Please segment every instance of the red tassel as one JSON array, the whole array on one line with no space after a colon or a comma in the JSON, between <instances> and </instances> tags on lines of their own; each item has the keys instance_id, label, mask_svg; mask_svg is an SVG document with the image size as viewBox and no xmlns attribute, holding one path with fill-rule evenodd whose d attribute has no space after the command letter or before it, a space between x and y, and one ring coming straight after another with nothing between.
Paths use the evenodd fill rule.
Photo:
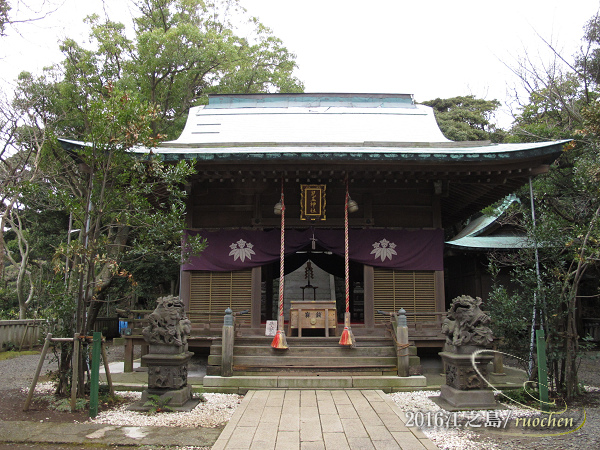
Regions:
<instances>
[{"instance_id":1,"label":"red tassel","mask_svg":"<svg viewBox=\"0 0 600 450\"><path fill-rule=\"evenodd\" d=\"M282 330L278 330L271 344L272 348L277 349L288 349L288 347L286 339L285 334Z\"/></svg>"},{"instance_id":2,"label":"red tassel","mask_svg":"<svg viewBox=\"0 0 600 450\"><path fill-rule=\"evenodd\" d=\"M355 340L353 334L351 330L348 326L345 326L339 342L339 344L343 346L354 347L355 345Z\"/></svg>"}]
</instances>

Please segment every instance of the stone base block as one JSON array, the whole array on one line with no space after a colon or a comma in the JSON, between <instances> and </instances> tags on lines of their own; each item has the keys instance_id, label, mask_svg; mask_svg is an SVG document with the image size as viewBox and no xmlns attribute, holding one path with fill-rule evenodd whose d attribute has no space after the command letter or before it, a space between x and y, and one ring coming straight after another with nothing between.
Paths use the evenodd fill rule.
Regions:
<instances>
[{"instance_id":1,"label":"stone base block","mask_svg":"<svg viewBox=\"0 0 600 450\"><path fill-rule=\"evenodd\" d=\"M493 409L501 409L495 400L493 391L489 390L459 390L447 385L442 385L440 389L442 394L438 397L431 397L433 401L445 410L452 411L470 409L478 410Z\"/></svg>"},{"instance_id":2,"label":"stone base block","mask_svg":"<svg viewBox=\"0 0 600 450\"><path fill-rule=\"evenodd\" d=\"M160 344L149 344L149 354L160 355L179 355L188 353L188 345L187 343L184 345Z\"/></svg>"},{"instance_id":3,"label":"stone base block","mask_svg":"<svg viewBox=\"0 0 600 450\"><path fill-rule=\"evenodd\" d=\"M192 398L192 387L188 385L180 389L173 390L155 389L143 390L141 400L130 406L128 409L135 411L149 411L154 408L151 406L144 406L150 399L151 394L159 396L162 401L167 402L164 404L174 411L191 411L200 401Z\"/></svg>"},{"instance_id":4,"label":"stone base block","mask_svg":"<svg viewBox=\"0 0 600 450\"><path fill-rule=\"evenodd\" d=\"M163 353L150 353L142 357L142 362L148 365L148 383L149 389L163 390L167 389L174 390L182 389L187 385L188 367L189 360L193 354L192 352L166 353L166 349ZM167 348L176 348L173 346L163 346ZM154 344L151 349L158 346Z\"/></svg>"},{"instance_id":5,"label":"stone base block","mask_svg":"<svg viewBox=\"0 0 600 450\"><path fill-rule=\"evenodd\" d=\"M458 390L482 390L488 387L487 379L488 377L488 368L489 362L493 359L493 355L478 355L474 358L469 354L461 354L449 352L439 352L445 366L446 380L446 385L450 386Z\"/></svg>"},{"instance_id":6,"label":"stone base block","mask_svg":"<svg viewBox=\"0 0 600 450\"><path fill-rule=\"evenodd\" d=\"M278 388L293 389L347 389L352 387L352 377L347 376L333 377L308 377L280 376L278 379Z\"/></svg>"},{"instance_id":7,"label":"stone base block","mask_svg":"<svg viewBox=\"0 0 600 450\"><path fill-rule=\"evenodd\" d=\"M205 376L203 380L203 389L214 391L223 392L227 389L302 389L382 389L388 392L392 391L417 389L426 387L426 377L422 376L399 377L395 376L271 376L235 376L231 377Z\"/></svg>"},{"instance_id":8,"label":"stone base block","mask_svg":"<svg viewBox=\"0 0 600 450\"><path fill-rule=\"evenodd\" d=\"M353 378L352 388L369 389L384 389L389 388L394 389L411 387L412 388L422 388L426 387L426 377L422 376L411 376L407 377L389 376L362 376Z\"/></svg>"},{"instance_id":9,"label":"stone base block","mask_svg":"<svg viewBox=\"0 0 600 450\"><path fill-rule=\"evenodd\" d=\"M259 377L235 376L230 377L212 376L206 375L203 380L203 384L204 388L233 388L244 387L254 389L274 389L278 387L277 385L278 377L276 376L263 376Z\"/></svg>"}]
</instances>

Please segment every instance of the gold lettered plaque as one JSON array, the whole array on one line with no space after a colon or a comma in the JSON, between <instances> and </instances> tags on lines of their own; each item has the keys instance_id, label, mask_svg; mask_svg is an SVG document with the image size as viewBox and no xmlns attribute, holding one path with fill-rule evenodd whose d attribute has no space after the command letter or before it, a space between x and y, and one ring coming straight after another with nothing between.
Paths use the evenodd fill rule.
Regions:
<instances>
[{"instance_id":1,"label":"gold lettered plaque","mask_svg":"<svg viewBox=\"0 0 600 450\"><path fill-rule=\"evenodd\" d=\"M300 220L326 220L326 185L301 185L301 207Z\"/></svg>"}]
</instances>

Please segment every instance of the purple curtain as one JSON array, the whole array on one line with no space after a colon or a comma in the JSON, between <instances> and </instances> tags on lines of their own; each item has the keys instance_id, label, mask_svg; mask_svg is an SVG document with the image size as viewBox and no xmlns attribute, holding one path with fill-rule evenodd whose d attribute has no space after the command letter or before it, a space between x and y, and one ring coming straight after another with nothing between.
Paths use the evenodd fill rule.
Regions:
<instances>
[{"instance_id":1,"label":"purple curtain","mask_svg":"<svg viewBox=\"0 0 600 450\"><path fill-rule=\"evenodd\" d=\"M357 229L349 231L349 257L353 261L373 266L391 268L399 270L443 270L443 230L413 230ZM192 256L183 266L183 270L220 271L241 270L260 266L280 259L280 230L258 231L238 229L240 230L223 230L212 232L204 232L187 231L191 235L199 234L207 239L207 248L198 256ZM285 255L292 254L310 245L314 238L320 247L339 255L344 255L344 230L309 229L305 230L285 230Z\"/></svg>"}]
</instances>

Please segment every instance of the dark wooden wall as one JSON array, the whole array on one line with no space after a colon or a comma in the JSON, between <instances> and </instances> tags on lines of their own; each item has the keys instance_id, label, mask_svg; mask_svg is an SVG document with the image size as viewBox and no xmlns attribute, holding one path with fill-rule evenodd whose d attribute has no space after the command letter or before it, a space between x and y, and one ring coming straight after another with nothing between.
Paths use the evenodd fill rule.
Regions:
<instances>
[{"instance_id":1,"label":"dark wooden wall","mask_svg":"<svg viewBox=\"0 0 600 450\"><path fill-rule=\"evenodd\" d=\"M276 181L229 180L215 181L199 181L193 184L189 201L188 228L231 228L246 227L271 228L279 226L280 218L274 214L273 208L280 198L280 183ZM359 205L359 211L350 216L350 227L428 228L439 227L436 221L436 210L439 217L439 205L435 200L432 184L425 182L411 184L392 181L388 183L377 183L359 182L350 185L350 195ZM343 181L337 180L319 183L326 184L326 220L317 222L300 221L300 184L309 184L306 180L290 181L284 184L284 190L286 210L286 224L290 227L304 228L312 225L323 227L343 227L345 188ZM317 184L315 180L311 180L310 184Z\"/></svg>"}]
</instances>

